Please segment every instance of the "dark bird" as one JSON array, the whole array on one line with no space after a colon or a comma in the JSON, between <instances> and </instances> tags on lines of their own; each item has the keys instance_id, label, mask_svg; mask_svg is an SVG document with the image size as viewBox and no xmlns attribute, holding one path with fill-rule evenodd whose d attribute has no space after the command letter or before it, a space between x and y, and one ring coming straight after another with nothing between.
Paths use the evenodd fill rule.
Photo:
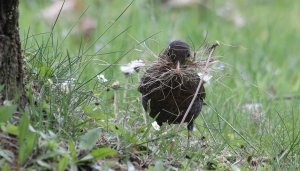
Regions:
<instances>
[{"instance_id":1,"label":"dark bird","mask_svg":"<svg viewBox=\"0 0 300 171\"><path fill-rule=\"evenodd\" d=\"M155 119L160 126L164 123L173 124L177 124L181 122L195 94L198 85L200 81L200 78L196 72L197 66L193 60L190 49L188 44L180 40L176 40L171 42L168 46L158 58L158 60L151 67L147 69L141 80L139 90L142 95L142 105L146 112L149 112L151 117ZM198 116L201 110L205 96L206 96L204 86L202 84L194 102L184 121L187 123L187 128L189 132L193 130L194 125L194 121Z\"/></svg>"}]
</instances>

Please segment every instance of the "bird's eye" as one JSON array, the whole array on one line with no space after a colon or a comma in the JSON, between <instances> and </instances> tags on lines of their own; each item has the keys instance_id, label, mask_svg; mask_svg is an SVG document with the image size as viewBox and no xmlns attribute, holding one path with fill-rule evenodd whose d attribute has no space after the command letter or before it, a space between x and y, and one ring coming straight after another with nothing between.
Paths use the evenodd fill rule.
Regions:
<instances>
[{"instance_id":1,"label":"bird's eye","mask_svg":"<svg viewBox=\"0 0 300 171\"><path fill-rule=\"evenodd\" d=\"M188 52L187 57L190 57L190 53L189 54Z\"/></svg>"}]
</instances>

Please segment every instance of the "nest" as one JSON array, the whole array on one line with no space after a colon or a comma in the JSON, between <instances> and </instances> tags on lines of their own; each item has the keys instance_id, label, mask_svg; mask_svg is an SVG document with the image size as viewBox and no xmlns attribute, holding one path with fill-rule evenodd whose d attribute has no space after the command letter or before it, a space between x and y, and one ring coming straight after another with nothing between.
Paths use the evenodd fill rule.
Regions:
<instances>
[{"instance_id":1,"label":"nest","mask_svg":"<svg viewBox=\"0 0 300 171\"><path fill-rule=\"evenodd\" d=\"M144 84L140 85L146 89L147 89L147 94L150 94L155 91L161 89L161 90L166 88L175 89L179 88L183 86L186 84L197 86L200 80L198 73L200 73L204 72L203 69L206 63L206 60L199 60L187 61L187 63L179 68L176 68L172 62L160 56L159 58L153 65L148 68L144 75L142 79ZM214 62L213 58L212 60L208 62Z\"/></svg>"}]
</instances>

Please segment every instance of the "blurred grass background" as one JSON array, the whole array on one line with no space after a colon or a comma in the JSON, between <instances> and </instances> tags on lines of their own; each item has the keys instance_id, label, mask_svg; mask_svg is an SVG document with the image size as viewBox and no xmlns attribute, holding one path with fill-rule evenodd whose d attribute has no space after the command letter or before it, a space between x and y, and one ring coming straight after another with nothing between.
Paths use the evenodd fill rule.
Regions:
<instances>
[{"instance_id":1,"label":"blurred grass background","mask_svg":"<svg viewBox=\"0 0 300 171\"><path fill-rule=\"evenodd\" d=\"M226 2L210 1L184 6L172 6L160 1L142 0L134 3L108 32L90 49L89 53L94 53L97 48L101 47L118 34L129 27L129 29L106 47L100 53L115 52L117 53L95 57L110 62L121 54L115 51L124 51L134 46L136 41L140 41L156 33L151 39L147 40L147 44L154 53L158 54L167 44L171 39L183 39L196 47L200 46L205 37L206 31L208 35L208 41L219 40L222 45L219 49L218 54L223 62L229 65L231 78L222 80L236 83L229 86L233 88L241 84L247 83L256 85L265 92L273 90L276 96L288 96L298 92L300 84L299 77L295 70L300 61L298 47L300 24L296 21L299 14L299 6L297 1L232 1ZM78 1L77 6L64 14L58 19L53 35L59 39L63 39L72 27L83 18L90 18L96 26L91 31L91 36L85 37L82 29L75 28L64 44L64 48L76 54L80 45L87 46L91 45L121 13L131 1L92 1ZM20 16L21 33L24 37L30 27L30 33L38 34L51 31L53 21L43 18L43 12L54 2L48 1L21 1ZM134 51L122 59L123 63L136 59L155 60L148 53ZM242 26L236 26L233 21L236 14L241 18ZM91 72L97 72L101 67L96 65ZM216 15L224 10L224 14ZM85 8L87 10L83 15Z\"/></svg>"},{"instance_id":2,"label":"blurred grass background","mask_svg":"<svg viewBox=\"0 0 300 171\"><path fill-rule=\"evenodd\" d=\"M166 46L170 40L179 39L187 41L195 51L205 39L207 33L207 42L218 40L221 44L214 55L225 65L224 70L216 71L210 84L206 86L208 96L206 100L208 105L202 112L203 117L197 118L197 130L194 136L199 137L204 135L215 145L220 148L215 149L217 154L227 145L243 156L280 156L284 150L288 154L282 168L288 168L299 161L300 148L294 145L300 142L299 135L300 129L299 125L300 59L299 43L300 39L300 25L299 21L300 11L300 4L297 0L285 1L276 0L230 1L210 1L200 0L195 3L183 5L172 5L172 1L144 0L137 0L120 16L122 12L131 1L127 0L114 0L110 1L100 0L73 0L77 3L68 10L62 11L53 31L54 42L64 42L60 48L63 54L68 54L75 57L87 50L83 58L91 59L87 67L83 71L82 81L90 78L104 69L107 63L112 63L122 56L122 60L103 73L110 80L109 85L118 79L124 92L124 83L129 79L129 90L128 101L120 104L123 113L129 112L131 119L127 125L135 125L132 129L134 136L143 124L137 89L139 75L125 77L120 70L120 65L128 63L132 60L143 59L148 67L155 58L147 49L136 43L150 37L146 42L147 47L156 54L160 53ZM20 32L23 41L33 39L26 47L27 51L44 41L49 37L56 16L51 15L51 10L47 11L54 1L37 1L25 0L20 2ZM102 97L105 102L103 113L112 113L112 94L103 93ZM249 146L249 150L243 154L241 145ZM167 155L159 153L160 157L164 159ZM91 26L90 30L85 28L86 24ZM130 52L123 57L124 53L133 48ZM160 151L166 151L166 147ZM68 33L72 28L72 33ZM295 167L299 167L298 163Z\"/></svg>"}]
</instances>

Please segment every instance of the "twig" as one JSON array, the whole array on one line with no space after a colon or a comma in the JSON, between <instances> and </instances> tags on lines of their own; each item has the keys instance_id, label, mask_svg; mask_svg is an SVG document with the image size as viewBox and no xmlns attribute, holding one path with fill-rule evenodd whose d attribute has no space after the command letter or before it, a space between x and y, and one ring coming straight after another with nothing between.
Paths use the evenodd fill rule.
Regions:
<instances>
[{"instance_id":1,"label":"twig","mask_svg":"<svg viewBox=\"0 0 300 171\"><path fill-rule=\"evenodd\" d=\"M200 80L197 87L196 91L190 104L189 105L189 106L184 115L178 127L177 128L177 132L178 132L180 127L184 122L196 98L197 97L202 84L203 84L203 79L200 79ZM209 55L206 61L206 63L204 69L204 73L206 73L208 68L209 63L212 57L212 54L217 46L219 45L219 43L217 40L216 43L213 44L209 50Z\"/></svg>"}]
</instances>

